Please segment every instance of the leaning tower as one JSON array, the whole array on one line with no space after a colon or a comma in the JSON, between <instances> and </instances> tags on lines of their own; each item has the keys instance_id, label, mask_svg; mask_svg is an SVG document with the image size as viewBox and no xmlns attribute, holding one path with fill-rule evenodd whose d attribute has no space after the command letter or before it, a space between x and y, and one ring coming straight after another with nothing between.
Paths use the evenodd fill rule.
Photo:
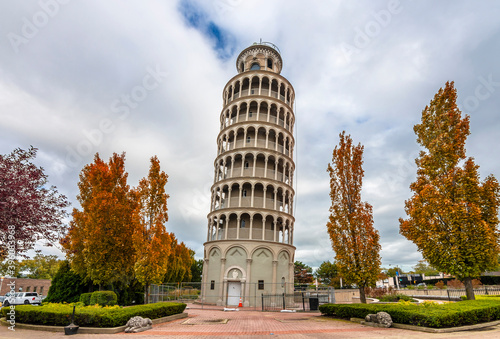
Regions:
<instances>
[{"instance_id":1,"label":"leaning tower","mask_svg":"<svg viewBox=\"0 0 500 339\"><path fill-rule=\"evenodd\" d=\"M238 305L241 297L244 306L259 306L261 294L292 293L294 279L293 268L295 249L293 242L294 221L293 212L294 191L293 178L295 167L293 156L294 143L293 130L295 120L293 110L295 92L289 81L280 75L283 63L279 50L274 44L259 42L243 50L236 59L237 75L228 81L223 91L223 106L220 116L220 131L217 137L217 156L214 162L214 183L211 189L211 204L208 216L208 232L204 250L203 282L202 297L205 302L226 306Z\"/></svg>"}]
</instances>

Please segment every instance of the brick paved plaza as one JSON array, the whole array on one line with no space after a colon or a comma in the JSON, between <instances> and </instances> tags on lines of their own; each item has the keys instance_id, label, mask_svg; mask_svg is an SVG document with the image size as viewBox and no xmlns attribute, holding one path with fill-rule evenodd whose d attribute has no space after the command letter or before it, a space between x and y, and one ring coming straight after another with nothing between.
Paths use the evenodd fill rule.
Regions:
<instances>
[{"instance_id":1,"label":"brick paved plaza","mask_svg":"<svg viewBox=\"0 0 500 339\"><path fill-rule=\"evenodd\" d=\"M154 339L166 337L171 338L232 338L236 337L247 338L376 338L500 338L500 327L498 326L478 331L472 331L436 334L390 328L389 329L369 327L346 321L323 317L318 313L293 313L265 312L242 309L236 312L226 312L216 309L204 309L190 308L186 310L189 317L162 324L154 325L153 329L145 332L134 334L119 333L115 334L78 334L73 338L123 338ZM4 326L0 327L0 339L15 338L49 339L68 338L62 333L47 332L17 329L14 333Z\"/></svg>"}]
</instances>

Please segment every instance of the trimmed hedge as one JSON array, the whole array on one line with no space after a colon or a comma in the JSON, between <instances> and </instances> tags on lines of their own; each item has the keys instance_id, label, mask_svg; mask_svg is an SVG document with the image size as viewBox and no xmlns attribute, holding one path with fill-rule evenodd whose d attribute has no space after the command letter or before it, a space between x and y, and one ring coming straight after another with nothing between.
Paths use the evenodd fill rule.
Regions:
<instances>
[{"instance_id":1,"label":"trimmed hedge","mask_svg":"<svg viewBox=\"0 0 500 339\"><path fill-rule=\"evenodd\" d=\"M111 291L96 291L91 294L90 301L90 305L94 305L97 304L101 306L112 306L117 304L117 296L115 292Z\"/></svg>"},{"instance_id":2,"label":"trimmed hedge","mask_svg":"<svg viewBox=\"0 0 500 339\"><path fill-rule=\"evenodd\" d=\"M116 327L125 325L130 318L134 316L141 316L145 318L155 319L181 313L185 310L186 304L178 303L163 302L159 303L126 307L113 306L111 307L81 306L76 308L74 323L82 327ZM55 326L65 326L70 325L73 308L72 304L47 304L42 306L22 305L15 307L15 321L21 323ZM5 318L9 309L9 307L4 307L1 312Z\"/></svg>"},{"instance_id":3,"label":"trimmed hedge","mask_svg":"<svg viewBox=\"0 0 500 339\"><path fill-rule=\"evenodd\" d=\"M381 311L384 311L390 314L393 322L403 324L437 328L443 328L470 325L497 320L500 320L500 298L481 298L477 300L463 301L457 303L437 304L429 306L401 304L325 304L320 306L319 309L323 315L334 316L349 319L353 317L358 318L364 318L369 314L374 314Z\"/></svg>"},{"instance_id":4,"label":"trimmed hedge","mask_svg":"<svg viewBox=\"0 0 500 339\"><path fill-rule=\"evenodd\" d=\"M92 292L90 293L82 293L80 296L80 297L79 301L83 303L85 306L89 306L90 304L90 303Z\"/></svg>"}]
</instances>

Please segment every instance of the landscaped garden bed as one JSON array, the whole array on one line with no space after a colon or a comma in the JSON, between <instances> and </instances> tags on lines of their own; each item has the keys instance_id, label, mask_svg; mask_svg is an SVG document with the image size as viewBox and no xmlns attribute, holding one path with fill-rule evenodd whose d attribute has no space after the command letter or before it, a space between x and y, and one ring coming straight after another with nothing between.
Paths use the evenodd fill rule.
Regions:
<instances>
[{"instance_id":1,"label":"landscaped garden bed","mask_svg":"<svg viewBox=\"0 0 500 339\"><path fill-rule=\"evenodd\" d=\"M412 304L408 302L403 302L391 304L328 304L322 305L318 308L324 316L333 316L344 319L357 318L365 318L366 315L383 311L389 313L394 323L405 324L427 327L440 328L456 327L500 320L500 297L496 296L476 296L476 300L468 300L455 303L439 304L431 302L425 302L419 305Z\"/></svg>"},{"instance_id":2,"label":"landscaped garden bed","mask_svg":"<svg viewBox=\"0 0 500 339\"><path fill-rule=\"evenodd\" d=\"M134 316L140 316L146 318L155 319L181 313L185 310L186 304L169 302L131 306L130 307L110 306L101 307L96 305L94 306L85 306L81 303L77 303L74 322L81 327L116 327L125 325L130 318ZM58 326L66 326L70 323L74 304L61 304L49 303L41 306L21 305L15 307L15 320L20 323L41 325ZM11 309L5 306L2 310L3 317L6 317L7 312Z\"/></svg>"}]
</instances>

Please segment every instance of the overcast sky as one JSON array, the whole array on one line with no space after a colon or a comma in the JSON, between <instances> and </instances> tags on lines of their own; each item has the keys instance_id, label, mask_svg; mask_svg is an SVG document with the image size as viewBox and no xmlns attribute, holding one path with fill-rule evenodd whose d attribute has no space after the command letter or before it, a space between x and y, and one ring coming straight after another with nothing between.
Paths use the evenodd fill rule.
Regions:
<instances>
[{"instance_id":1,"label":"overcast sky","mask_svg":"<svg viewBox=\"0 0 500 339\"><path fill-rule=\"evenodd\" d=\"M334 257L326 229L330 203L327 165L343 130L365 146L363 199L373 205L375 225L381 236L383 267L398 265L409 270L421 257L416 247L399 234L399 217L404 217L404 201L410 197L409 184L415 179L417 147L413 126L419 123L422 111L445 81L453 80L458 91L459 108L471 118L471 134L467 142L467 154L475 158L483 178L490 173L500 178L498 145L500 125L500 1L260 1L227 0L137 1L25 0L0 2L0 155L32 145L39 149L36 163L44 168L50 180L76 206L78 174L97 152L106 160L115 152L125 152L130 185L135 186L148 172L150 156L157 155L165 172L169 175L168 191L169 221L166 227L195 251L198 259L203 258L203 244L206 240L209 205L223 88L227 81L236 74L235 59L242 50L260 39L274 43L279 47L284 62L282 74L293 84L296 94L296 199L294 244L296 248L296 259L314 267ZM58 250L51 248L43 252L64 256Z\"/></svg>"}]
</instances>

